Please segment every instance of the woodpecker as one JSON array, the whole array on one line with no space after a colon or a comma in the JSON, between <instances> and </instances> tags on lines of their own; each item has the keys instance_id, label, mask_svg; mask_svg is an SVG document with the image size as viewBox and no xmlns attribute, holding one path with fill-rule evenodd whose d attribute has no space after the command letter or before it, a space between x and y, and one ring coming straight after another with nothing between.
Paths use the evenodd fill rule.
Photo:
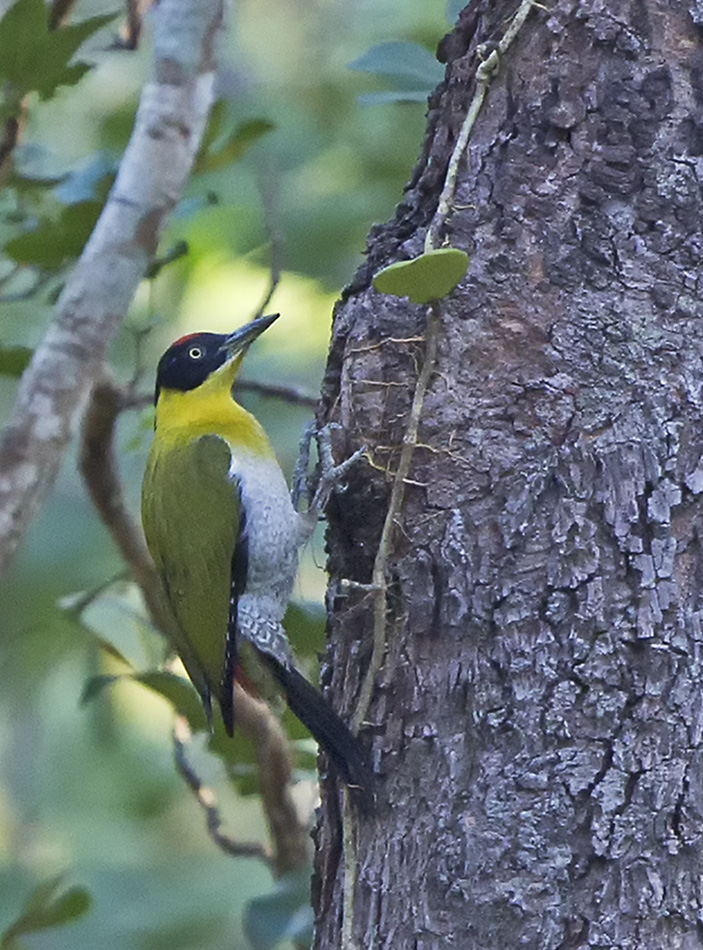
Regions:
<instances>
[{"instance_id":1,"label":"woodpecker","mask_svg":"<svg viewBox=\"0 0 703 950\"><path fill-rule=\"evenodd\" d=\"M277 314L259 317L229 335L205 332L187 335L173 343L158 362L155 391L155 430L142 485L142 520L148 547L162 582L164 597L174 619L174 644L212 722L212 700L217 701L227 734L234 735L233 687L236 680L247 689L253 682L265 696L268 681L274 680L292 710L327 753L345 782L368 797L369 776L360 744L322 695L297 669L282 623L296 576L299 547L310 537L318 511L297 512L268 438L258 421L233 399L232 386L250 344L278 318Z\"/></svg>"}]
</instances>

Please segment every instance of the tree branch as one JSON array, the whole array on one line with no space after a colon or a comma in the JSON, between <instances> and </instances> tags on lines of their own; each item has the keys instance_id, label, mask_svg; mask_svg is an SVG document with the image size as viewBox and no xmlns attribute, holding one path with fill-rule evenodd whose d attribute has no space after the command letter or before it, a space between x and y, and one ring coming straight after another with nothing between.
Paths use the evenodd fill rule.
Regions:
<instances>
[{"instance_id":1,"label":"tree branch","mask_svg":"<svg viewBox=\"0 0 703 950\"><path fill-rule=\"evenodd\" d=\"M138 47L141 35L143 19L148 10L152 4L150 0L126 0L126 19L120 35L125 49L134 50Z\"/></svg>"},{"instance_id":2,"label":"tree branch","mask_svg":"<svg viewBox=\"0 0 703 950\"><path fill-rule=\"evenodd\" d=\"M76 3L76 0L53 0L49 5L49 30L54 30L65 24Z\"/></svg>"},{"instance_id":3,"label":"tree branch","mask_svg":"<svg viewBox=\"0 0 703 950\"><path fill-rule=\"evenodd\" d=\"M318 403L317 397L295 386L282 385L251 380L236 379L234 386L234 393L249 392L267 398L278 399L291 405L305 406L314 409ZM134 395L124 395L124 408L145 408L153 404L153 392L135 392Z\"/></svg>"},{"instance_id":4,"label":"tree branch","mask_svg":"<svg viewBox=\"0 0 703 950\"><path fill-rule=\"evenodd\" d=\"M100 367L107 343L117 332L144 271L155 252L166 218L180 197L197 152L213 98L215 40L222 21L222 0L161 0L155 15L154 60L153 78L143 90L133 133L105 208L59 300L53 322L21 380L15 405L0 441L0 575L7 566L30 521L54 482L63 451L71 436L74 420Z\"/></svg>"},{"instance_id":5,"label":"tree branch","mask_svg":"<svg viewBox=\"0 0 703 950\"><path fill-rule=\"evenodd\" d=\"M301 822L290 791L293 773L290 742L279 720L265 702L257 700L240 687L235 685L235 721L241 730L254 744L256 752L263 807L274 848L274 853L272 862L274 873L278 876L306 865L309 859L309 836L307 827Z\"/></svg>"},{"instance_id":6,"label":"tree branch","mask_svg":"<svg viewBox=\"0 0 703 950\"><path fill-rule=\"evenodd\" d=\"M277 197L275 176L271 173L272 169L268 168L258 174L258 186L265 218L265 224L270 244L270 280L269 287L260 305L253 318L261 317L267 308L280 282L283 264L283 237L277 221Z\"/></svg>"},{"instance_id":7,"label":"tree branch","mask_svg":"<svg viewBox=\"0 0 703 950\"><path fill-rule=\"evenodd\" d=\"M105 376L94 387L83 421L79 454L79 468L92 501L142 592L147 610L156 627L167 635L172 620L165 610L160 593L160 581L146 546L142 531L129 512L123 495L114 448L114 437L117 419L125 401L122 391L109 377Z\"/></svg>"},{"instance_id":8,"label":"tree branch","mask_svg":"<svg viewBox=\"0 0 703 950\"><path fill-rule=\"evenodd\" d=\"M261 842L240 842L221 831L222 819L212 790L203 784L200 778L188 761L185 749L191 738L191 734L187 719L177 715L172 735L175 766L179 774L198 802L205 815L208 832L215 843L225 854L235 857L256 857L271 867L272 861L271 854Z\"/></svg>"},{"instance_id":9,"label":"tree branch","mask_svg":"<svg viewBox=\"0 0 703 950\"><path fill-rule=\"evenodd\" d=\"M9 117L4 121L0 138L0 187L4 186L12 170L12 156L19 142L22 129L26 120L26 100L22 100L18 108L17 114Z\"/></svg>"},{"instance_id":10,"label":"tree branch","mask_svg":"<svg viewBox=\"0 0 703 950\"><path fill-rule=\"evenodd\" d=\"M294 386L281 385L250 380L236 380L234 388L235 392L250 392L268 398L276 398L291 405L305 406L313 409L317 407L318 399L306 392Z\"/></svg>"}]
</instances>

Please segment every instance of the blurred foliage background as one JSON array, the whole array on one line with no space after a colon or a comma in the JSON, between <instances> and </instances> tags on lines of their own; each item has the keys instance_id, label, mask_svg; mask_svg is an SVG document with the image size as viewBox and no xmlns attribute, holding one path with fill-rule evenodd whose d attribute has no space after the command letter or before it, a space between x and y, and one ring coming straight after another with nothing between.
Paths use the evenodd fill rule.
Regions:
<instances>
[{"instance_id":1,"label":"blurred foliage background","mask_svg":"<svg viewBox=\"0 0 703 950\"><path fill-rule=\"evenodd\" d=\"M2 590L0 640L0 931L7 947L159 950L241 948L276 945L277 931L244 934L242 922L253 914L276 916L268 897L275 887L263 864L223 856L207 837L199 809L173 768L170 734L173 712L168 702L139 684L123 680L82 706L79 697L92 676L129 669L103 646L107 642L138 670L152 667L164 657L161 642L149 628L105 529L95 516L77 473L74 449L65 459L59 483L34 524ZM143 284L110 356L116 377L125 382L140 373L139 389L149 392L157 358L172 339L190 330L228 330L251 318L270 281L271 234L280 238L283 273L270 308L285 315L249 354L243 376L297 386L314 395L322 374L334 298L358 265L369 226L390 216L416 158L424 128L425 96L443 72L430 55L462 4L443 0L239 0L223 47L223 72L207 150L162 243L162 254L185 240L189 251ZM149 67L149 22L137 51L115 49L121 11L106 0L80 0L70 16L71 25L112 12L119 16L87 38L78 55L92 66L79 81L43 91L37 80L47 58L34 52L33 78L25 83L27 117L11 172L0 181L0 413L8 414L24 359L46 330L56 296L97 215L131 130L138 96ZM192 751L203 779L215 787L231 834L250 840L266 836L259 807L245 749L237 789L226 780L222 763L199 746ZM319 537L307 551L295 597L306 607L297 614L294 646L311 659L322 645L323 542ZM293 468L300 431L311 412L262 397L244 396L243 400L268 429L286 472ZM147 408L122 414L119 437L122 474L135 511L153 416ZM299 803L310 811L315 796L310 740L301 740ZM0 119L17 105L17 77L9 76L0 56ZM34 892L28 919L48 927L22 937L16 923ZM41 5L19 0L35 19ZM70 929L47 926L75 915Z\"/></svg>"}]
</instances>

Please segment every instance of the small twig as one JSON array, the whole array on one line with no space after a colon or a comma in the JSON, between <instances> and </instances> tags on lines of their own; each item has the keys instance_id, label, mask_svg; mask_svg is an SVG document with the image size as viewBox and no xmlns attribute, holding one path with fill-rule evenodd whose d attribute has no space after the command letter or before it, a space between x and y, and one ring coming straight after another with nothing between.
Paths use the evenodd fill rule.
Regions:
<instances>
[{"instance_id":1,"label":"small twig","mask_svg":"<svg viewBox=\"0 0 703 950\"><path fill-rule=\"evenodd\" d=\"M279 876L306 865L309 859L308 844L309 837L307 827L301 820L291 793L293 768L290 743L281 723L266 703L253 697L236 684L235 689L235 721L239 729L254 745L257 760L263 808L274 847L272 866L275 875Z\"/></svg>"},{"instance_id":2,"label":"small twig","mask_svg":"<svg viewBox=\"0 0 703 950\"><path fill-rule=\"evenodd\" d=\"M0 140L0 186L4 185L9 177L12 169L12 164L11 160L13 153L19 142L26 119L26 96L19 104L17 108L17 114L7 118L3 124Z\"/></svg>"},{"instance_id":3,"label":"small twig","mask_svg":"<svg viewBox=\"0 0 703 950\"><path fill-rule=\"evenodd\" d=\"M376 350L390 343L395 344L424 343L424 336L412 336L403 338L387 337L375 343L358 347L349 348L348 353L354 355L368 352Z\"/></svg>"},{"instance_id":4,"label":"small twig","mask_svg":"<svg viewBox=\"0 0 703 950\"><path fill-rule=\"evenodd\" d=\"M152 280L158 276L163 269L183 257L188 255L189 251L188 243L184 240L179 240L162 255L154 258L147 268L144 275L146 279Z\"/></svg>"},{"instance_id":5,"label":"small twig","mask_svg":"<svg viewBox=\"0 0 703 950\"><path fill-rule=\"evenodd\" d=\"M50 31L55 30L65 24L77 0L52 0L49 7L49 18L48 27Z\"/></svg>"},{"instance_id":6,"label":"small twig","mask_svg":"<svg viewBox=\"0 0 703 950\"><path fill-rule=\"evenodd\" d=\"M199 777L187 760L186 747L191 739L191 733L186 718L177 715L173 729L172 736L174 760L178 773L192 792L205 815L208 833L219 849L228 855L239 857L255 857L272 867L272 856L263 844L254 842L239 842L221 831L222 820L213 791L202 783Z\"/></svg>"},{"instance_id":7,"label":"small twig","mask_svg":"<svg viewBox=\"0 0 703 950\"><path fill-rule=\"evenodd\" d=\"M66 605L65 601L61 603L62 609L68 614L79 620L84 611L114 585L131 579L128 571L124 570L113 575L102 581L94 587L87 591L80 593L75 599L71 598L70 604Z\"/></svg>"},{"instance_id":8,"label":"small twig","mask_svg":"<svg viewBox=\"0 0 703 950\"><path fill-rule=\"evenodd\" d=\"M256 393L265 397L279 399L290 404L316 408L319 399L296 387L266 383L252 380L241 380L237 379L234 387L235 391Z\"/></svg>"},{"instance_id":9,"label":"small twig","mask_svg":"<svg viewBox=\"0 0 703 950\"><path fill-rule=\"evenodd\" d=\"M137 50L141 35L143 17L151 4L151 0L126 0L126 21L121 31L120 39L122 48L129 50Z\"/></svg>"},{"instance_id":10,"label":"small twig","mask_svg":"<svg viewBox=\"0 0 703 950\"><path fill-rule=\"evenodd\" d=\"M275 180L269 169L268 173L261 172L258 177L258 187L264 213L265 228L270 244L270 281L268 289L259 307L254 315L254 319L263 315L269 304L280 282L282 272L284 243L282 234L278 224Z\"/></svg>"},{"instance_id":11,"label":"small twig","mask_svg":"<svg viewBox=\"0 0 703 950\"><path fill-rule=\"evenodd\" d=\"M123 392L122 409L127 410L135 410L144 409L148 407L153 407L154 401L154 396L153 392L137 391L139 392L130 392L131 386L131 381Z\"/></svg>"},{"instance_id":12,"label":"small twig","mask_svg":"<svg viewBox=\"0 0 703 950\"><path fill-rule=\"evenodd\" d=\"M298 405L313 408L317 406L318 402L317 398L306 392L296 387L265 383L252 380L236 380L234 388L235 392L250 392L268 398L279 399L292 405ZM153 392L136 392L132 393L128 391L124 395L123 408L128 409L139 409L153 405Z\"/></svg>"},{"instance_id":13,"label":"small twig","mask_svg":"<svg viewBox=\"0 0 703 950\"><path fill-rule=\"evenodd\" d=\"M479 65L475 74L476 88L470 105L451 156L443 188L439 199L438 206L425 238L425 253L440 245L439 234L451 210L460 162L465 152L471 132L479 113L492 78L499 67L501 60L518 34L533 6L537 5L534 0L522 0L521 4L497 47Z\"/></svg>"}]
</instances>

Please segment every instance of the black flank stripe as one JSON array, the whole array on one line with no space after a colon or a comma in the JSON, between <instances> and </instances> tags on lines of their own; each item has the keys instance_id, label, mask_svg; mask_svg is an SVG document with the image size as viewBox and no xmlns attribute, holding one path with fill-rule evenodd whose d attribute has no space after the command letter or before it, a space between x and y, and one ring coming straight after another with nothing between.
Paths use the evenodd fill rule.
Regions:
<instances>
[{"instance_id":1,"label":"black flank stripe","mask_svg":"<svg viewBox=\"0 0 703 950\"><path fill-rule=\"evenodd\" d=\"M242 502L240 489L239 497L240 507L239 534L236 542L231 564L231 580L228 625L226 640L223 675L220 692L220 706L226 731L229 736L233 736L234 724L233 690L237 661L238 599L245 591L248 572L248 540L246 528L246 512Z\"/></svg>"}]
</instances>

